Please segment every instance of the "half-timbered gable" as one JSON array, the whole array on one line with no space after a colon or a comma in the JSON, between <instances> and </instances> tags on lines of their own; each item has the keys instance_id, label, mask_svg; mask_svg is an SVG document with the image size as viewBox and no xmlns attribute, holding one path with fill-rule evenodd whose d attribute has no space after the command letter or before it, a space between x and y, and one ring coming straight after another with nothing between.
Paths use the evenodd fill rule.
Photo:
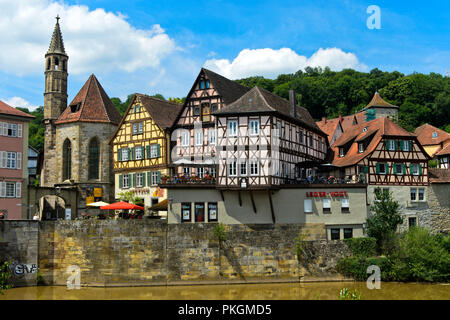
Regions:
<instances>
[{"instance_id":1,"label":"half-timbered gable","mask_svg":"<svg viewBox=\"0 0 450 320\"><path fill-rule=\"evenodd\" d=\"M182 107L181 105L141 94L135 94L133 99L126 111L118 128L110 141L113 147L114 171L116 175L116 194L133 188L137 193L150 194L160 197L160 193L156 190L162 175L169 175L168 166L170 162L170 129ZM145 205L151 205L150 199Z\"/></svg>"},{"instance_id":2,"label":"half-timbered gable","mask_svg":"<svg viewBox=\"0 0 450 320\"><path fill-rule=\"evenodd\" d=\"M334 155L333 164L341 169L340 172L350 179L355 179L355 176L362 174L369 185L428 185L428 163L429 157L426 153L414 134L408 132L387 118L385 117L356 125L348 129L335 143L332 147Z\"/></svg>"},{"instance_id":3,"label":"half-timbered gable","mask_svg":"<svg viewBox=\"0 0 450 320\"><path fill-rule=\"evenodd\" d=\"M306 109L297 106L295 101L290 102L256 86L236 101L216 112L217 122L217 141L219 168L217 187L238 188L244 187L257 188L275 187L283 184L292 182L302 174L299 164L309 161L318 163L324 161L326 156L328 143L325 134L319 129Z\"/></svg>"},{"instance_id":4,"label":"half-timbered gable","mask_svg":"<svg viewBox=\"0 0 450 320\"><path fill-rule=\"evenodd\" d=\"M172 155L174 164L177 165L175 172L191 175L203 176L207 170L211 171L215 171L215 167L212 163L211 158L215 157L216 147L216 142L215 117L212 113L219 110L228 104L234 101L250 89L241 85L207 69L202 68L189 93L183 106L182 110L176 120L173 130L172 141L176 142ZM208 168L206 170L203 165Z\"/></svg>"}]
</instances>

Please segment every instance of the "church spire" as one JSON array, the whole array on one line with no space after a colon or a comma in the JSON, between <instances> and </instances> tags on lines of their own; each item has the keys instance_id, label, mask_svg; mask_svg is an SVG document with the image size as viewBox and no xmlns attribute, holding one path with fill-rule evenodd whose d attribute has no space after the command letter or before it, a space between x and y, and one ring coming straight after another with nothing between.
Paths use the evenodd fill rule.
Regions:
<instances>
[{"instance_id":1,"label":"church spire","mask_svg":"<svg viewBox=\"0 0 450 320\"><path fill-rule=\"evenodd\" d=\"M56 24L54 30L49 48L47 52L47 54L54 53L66 54L65 50L62 36L59 24L59 19L61 18L57 14L56 21L57 19Z\"/></svg>"}]
</instances>

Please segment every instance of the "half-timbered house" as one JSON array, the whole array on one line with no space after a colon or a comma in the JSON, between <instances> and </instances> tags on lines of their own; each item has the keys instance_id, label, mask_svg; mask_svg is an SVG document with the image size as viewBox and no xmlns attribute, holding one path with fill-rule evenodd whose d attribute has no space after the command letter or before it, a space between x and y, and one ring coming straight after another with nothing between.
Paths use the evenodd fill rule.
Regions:
<instances>
[{"instance_id":1,"label":"half-timbered house","mask_svg":"<svg viewBox=\"0 0 450 320\"><path fill-rule=\"evenodd\" d=\"M428 184L428 163L429 157L419 142L417 136L405 130L386 117L384 117L355 125L345 131L332 147L332 151L334 155L333 165L339 168L333 174L352 181L362 179L368 183L368 197L370 202L374 200L374 188L380 188L390 189L394 193L394 197L399 201L401 206L406 207L426 201L426 192Z\"/></svg>"},{"instance_id":2,"label":"half-timbered house","mask_svg":"<svg viewBox=\"0 0 450 320\"><path fill-rule=\"evenodd\" d=\"M145 208L151 207L167 198L167 192L158 186L162 177L169 174L168 166L171 162L170 155L170 129L183 105L136 93L134 96L110 142L113 147L113 168L115 175L115 193L117 199L120 193L131 190L136 196L144 199Z\"/></svg>"},{"instance_id":3,"label":"half-timbered house","mask_svg":"<svg viewBox=\"0 0 450 320\"><path fill-rule=\"evenodd\" d=\"M250 89L243 86L216 73L204 68L202 68L188 94L182 109L177 118L173 127L172 142L173 140L172 159L175 173L182 174L187 178L195 177L204 179L205 175L215 177L216 167L212 160L216 155L216 133L214 112L220 110L224 107L237 99Z\"/></svg>"}]
</instances>

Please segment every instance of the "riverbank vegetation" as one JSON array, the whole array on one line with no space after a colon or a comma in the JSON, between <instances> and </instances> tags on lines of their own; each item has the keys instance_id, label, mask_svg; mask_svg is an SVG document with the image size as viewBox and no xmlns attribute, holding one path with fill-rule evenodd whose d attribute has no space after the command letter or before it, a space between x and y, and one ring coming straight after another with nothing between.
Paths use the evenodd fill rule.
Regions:
<instances>
[{"instance_id":1,"label":"riverbank vegetation","mask_svg":"<svg viewBox=\"0 0 450 320\"><path fill-rule=\"evenodd\" d=\"M0 294L3 294L3 290L5 290L11 288L11 285L9 285L9 281L8 281L11 276L10 264L11 263L7 261L1 262L0 260Z\"/></svg>"},{"instance_id":2,"label":"riverbank vegetation","mask_svg":"<svg viewBox=\"0 0 450 320\"><path fill-rule=\"evenodd\" d=\"M398 203L392 199L392 195L387 191L375 190L377 202L370 208L374 214L367 220L367 233L370 238L348 239L344 240L351 251L353 255L337 261L337 270L346 276L352 277L357 280L365 281L368 277L367 268L371 265L376 265L381 268L381 281L396 281L409 282L413 281L434 282L450 282L450 235L432 234L426 229L418 227L412 227L407 231L400 233L394 232L402 221L398 211Z\"/></svg>"}]
</instances>

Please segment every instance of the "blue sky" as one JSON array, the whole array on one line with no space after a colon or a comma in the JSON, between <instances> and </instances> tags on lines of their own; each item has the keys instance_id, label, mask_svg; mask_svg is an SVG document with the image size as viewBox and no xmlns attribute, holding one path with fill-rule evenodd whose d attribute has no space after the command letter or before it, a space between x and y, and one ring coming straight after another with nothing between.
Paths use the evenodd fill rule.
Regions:
<instances>
[{"instance_id":1,"label":"blue sky","mask_svg":"<svg viewBox=\"0 0 450 320\"><path fill-rule=\"evenodd\" d=\"M91 73L95 73L110 97L120 96L123 100L128 93L139 92L148 94L161 93L165 96L186 96L201 66L206 66L232 79L255 75L273 77L280 73L293 72L308 65L328 65L336 71L348 66L365 72L375 68L388 71L396 70L408 74L415 71L425 73L435 72L443 74L450 68L450 2L433 0L425 1L282 1L148 1L126 1L108 0L86 1L17 0L13 1L0 1L0 11L8 21L0 23L0 32L4 35L0 52L0 99L16 106L22 105L31 107L43 104L43 76L44 55L47 50L57 13L61 16L61 26L69 60L69 101L73 98ZM366 21L370 15L365 11L369 5L377 5L381 11L381 29L367 29Z\"/></svg>"}]
</instances>

